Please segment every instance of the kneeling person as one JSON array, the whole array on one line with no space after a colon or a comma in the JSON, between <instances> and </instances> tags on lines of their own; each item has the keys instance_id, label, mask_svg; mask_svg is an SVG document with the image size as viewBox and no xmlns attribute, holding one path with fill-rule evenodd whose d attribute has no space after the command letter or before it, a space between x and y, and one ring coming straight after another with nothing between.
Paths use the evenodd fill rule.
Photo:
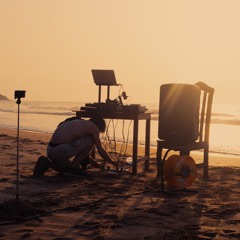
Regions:
<instances>
[{"instance_id":1,"label":"kneeling person","mask_svg":"<svg viewBox=\"0 0 240 240\"><path fill-rule=\"evenodd\" d=\"M66 120L60 123L54 132L49 143L47 147L47 155L49 159L48 163L50 167L59 172L82 173L86 168L89 163L96 167L100 167L100 165L93 159L89 156L94 145L97 148L98 152L103 159L112 165L117 166L117 162L114 162L107 152L102 146L99 136L100 132L104 132L106 127L104 119L100 118L92 118L89 120L84 120L74 117ZM46 164L47 159L41 156L38 160L34 169L34 176L42 176L47 169Z\"/></svg>"}]
</instances>

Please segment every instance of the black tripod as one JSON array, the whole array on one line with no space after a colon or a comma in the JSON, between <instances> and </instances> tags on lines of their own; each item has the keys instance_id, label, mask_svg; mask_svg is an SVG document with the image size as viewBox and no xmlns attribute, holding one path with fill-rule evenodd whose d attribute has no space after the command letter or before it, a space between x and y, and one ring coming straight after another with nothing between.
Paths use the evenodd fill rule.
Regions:
<instances>
[{"instance_id":1,"label":"black tripod","mask_svg":"<svg viewBox=\"0 0 240 240\"><path fill-rule=\"evenodd\" d=\"M20 199L19 198L19 130L20 114L20 110L21 98L24 98L25 96L25 92L27 91L17 90L15 92L15 99L17 99L16 103L18 104L18 111L17 128L17 155L16 172L16 200Z\"/></svg>"}]
</instances>

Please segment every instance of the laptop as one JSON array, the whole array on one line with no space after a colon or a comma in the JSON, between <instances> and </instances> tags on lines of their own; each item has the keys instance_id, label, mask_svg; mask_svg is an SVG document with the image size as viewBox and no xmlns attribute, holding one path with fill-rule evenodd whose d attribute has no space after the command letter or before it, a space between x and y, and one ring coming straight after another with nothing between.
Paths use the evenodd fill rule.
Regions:
<instances>
[{"instance_id":1,"label":"laptop","mask_svg":"<svg viewBox=\"0 0 240 240\"><path fill-rule=\"evenodd\" d=\"M90 70L92 71L93 78L96 85L107 85L105 86L114 85L118 85L116 81L115 74L114 75L114 70L105 70L95 69Z\"/></svg>"}]
</instances>

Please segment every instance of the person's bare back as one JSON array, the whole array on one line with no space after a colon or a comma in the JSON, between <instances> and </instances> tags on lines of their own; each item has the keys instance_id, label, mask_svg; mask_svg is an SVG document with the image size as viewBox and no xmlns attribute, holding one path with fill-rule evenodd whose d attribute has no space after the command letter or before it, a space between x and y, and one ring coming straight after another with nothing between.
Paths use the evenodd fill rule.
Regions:
<instances>
[{"instance_id":1,"label":"person's bare back","mask_svg":"<svg viewBox=\"0 0 240 240\"><path fill-rule=\"evenodd\" d=\"M93 134L94 135L98 135L99 137L99 131L97 127L93 122L79 119L80 120L67 121L60 124L57 128L52 136L51 141L52 142L56 144L65 143L72 143L77 139L89 136L94 138Z\"/></svg>"}]
</instances>

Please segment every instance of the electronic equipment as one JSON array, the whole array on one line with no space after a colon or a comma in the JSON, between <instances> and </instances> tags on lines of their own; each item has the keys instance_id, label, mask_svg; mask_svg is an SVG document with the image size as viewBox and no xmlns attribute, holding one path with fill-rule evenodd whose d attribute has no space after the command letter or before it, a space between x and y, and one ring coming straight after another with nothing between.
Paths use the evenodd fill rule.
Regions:
<instances>
[{"instance_id":1,"label":"electronic equipment","mask_svg":"<svg viewBox=\"0 0 240 240\"><path fill-rule=\"evenodd\" d=\"M200 88L194 85L186 84L165 84L160 87L159 119L159 128L158 137L161 139L172 142L194 142L198 138L199 134L199 128L198 130L199 122L199 118L200 92Z\"/></svg>"},{"instance_id":2,"label":"electronic equipment","mask_svg":"<svg viewBox=\"0 0 240 240\"><path fill-rule=\"evenodd\" d=\"M96 85L115 86L113 85L117 86L118 85L116 81L115 74L113 70L105 70L97 69L93 69L92 72L93 78Z\"/></svg>"},{"instance_id":3,"label":"electronic equipment","mask_svg":"<svg viewBox=\"0 0 240 240\"><path fill-rule=\"evenodd\" d=\"M90 111L94 111L111 112L122 112L122 105L116 100L118 99L112 100L109 99L107 102L93 103L87 103L86 102L85 107L81 107L81 110Z\"/></svg>"},{"instance_id":4,"label":"electronic equipment","mask_svg":"<svg viewBox=\"0 0 240 240\"><path fill-rule=\"evenodd\" d=\"M121 95L120 95L116 98L112 100L110 98L110 86L118 86L122 84L117 84L117 83L114 71L112 70L92 69L92 74L94 81L95 84L98 85L99 89L98 98L98 102L90 103L86 103L84 108L83 106L80 110L92 112L100 111L105 112L115 112L136 113L142 113L146 111L148 109L144 106L139 105L141 104L136 104L124 105L123 102L123 98L125 101L128 97L125 91L123 91ZM107 98L105 102L101 102L101 87L103 86L107 86Z\"/></svg>"},{"instance_id":5,"label":"electronic equipment","mask_svg":"<svg viewBox=\"0 0 240 240\"><path fill-rule=\"evenodd\" d=\"M146 106L143 106L139 104L132 104L128 105L123 105L123 112L130 113L142 113L146 111L147 110Z\"/></svg>"},{"instance_id":6,"label":"electronic equipment","mask_svg":"<svg viewBox=\"0 0 240 240\"><path fill-rule=\"evenodd\" d=\"M25 98L26 91L24 90L16 90L14 96L15 99Z\"/></svg>"},{"instance_id":7,"label":"electronic equipment","mask_svg":"<svg viewBox=\"0 0 240 240\"><path fill-rule=\"evenodd\" d=\"M108 104L103 102L99 104L100 103L87 103L86 102L85 107L81 107L81 110L92 112L100 111L105 112L115 112L134 113L143 113L147 110L146 106L143 106L139 104L121 105L117 102L113 100L111 100Z\"/></svg>"}]
</instances>

